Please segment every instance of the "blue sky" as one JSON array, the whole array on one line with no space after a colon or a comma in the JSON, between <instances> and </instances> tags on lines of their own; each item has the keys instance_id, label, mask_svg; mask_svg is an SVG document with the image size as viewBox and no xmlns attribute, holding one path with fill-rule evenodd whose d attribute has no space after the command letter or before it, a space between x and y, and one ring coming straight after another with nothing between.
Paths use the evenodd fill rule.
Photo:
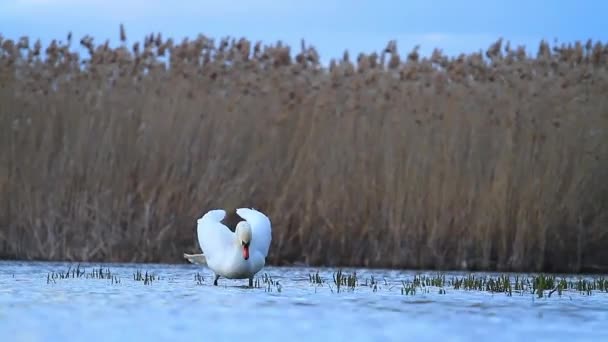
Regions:
<instances>
[{"instance_id":1,"label":"blue sky","mask_svg":"<svg viewBox=\"0 0 608 342\"><path fill-rule=\"evenodd\" d=\"M589 38L608 43L608 1L553 1L537 0L483 1L473 0L409 1L305 0L301 1L241 0L226 1L186 0L0 0L0 34L7 38L17 38L23 35L41 39L45 44L52 39L64 40L70 30L77 39L89 33L98 43L110 39L111 45L118 44L119 23L124 23L129 41L141 40L146 34L160 32L165 36L180 40L185 37L194 37L200 33L218 39L225 36L241 37L271 43L281 40L298 50L302 38L317 48L324 63L333 57L340 57L346 48L354 58L357 53L379 51L392 39L397 40L399 50L404 54L420 43L422 54L428 54L435 46L452 55L485 49L500 36L511 41L512 46L526 45L528 52L535 53L540 39L562 42L585 41Z\"/></svg>"}]
</instances>

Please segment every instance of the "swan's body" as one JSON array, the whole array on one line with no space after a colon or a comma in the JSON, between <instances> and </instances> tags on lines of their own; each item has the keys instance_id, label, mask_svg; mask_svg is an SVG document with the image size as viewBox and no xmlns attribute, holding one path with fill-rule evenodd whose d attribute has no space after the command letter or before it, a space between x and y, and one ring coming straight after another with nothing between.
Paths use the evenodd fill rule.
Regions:
<instances>
[{"instance_id":1,"label":"swan's body","mask_svg":"<svg viewBox=\"0 0 608 342\"><path fill-rule=\"evenodd\" d=\"M264 267L271 240L271 223L267 216L257 210L245 208L236 209L237 214L245 220L238 223L234 233L221 222L225 217L226 212L220 209L210 210L197 221L197 232L199 244L204 254L184 255L190 262L198 264L206 264L215 274L214 286L220 276L230 279L249 279L249 286L253 286L253 276Z\"/></svg>"}]
</instances>

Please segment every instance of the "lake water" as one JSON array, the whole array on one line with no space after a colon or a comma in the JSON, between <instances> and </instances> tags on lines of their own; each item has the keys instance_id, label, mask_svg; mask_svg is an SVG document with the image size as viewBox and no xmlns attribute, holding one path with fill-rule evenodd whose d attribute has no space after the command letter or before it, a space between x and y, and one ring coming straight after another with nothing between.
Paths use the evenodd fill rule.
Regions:
<instances>
[{"instance_id":1,"label":"lake water","mask_svg":"<svg viewBox=\"0 0 608 342\"><path fill-rule=\"evenodd\" d=\"M77 264L30 262L0 262L0 341L194 341L245 340L284 341L302 340L367 341L469 341L473 340L514 341L608 341L608 292L594 291L589 295L576 290L569 290L540 298L530 292L506 294L483 291L456 289L446 285L444 295L435 287L421 287L413 294L402 293L403 281L411 281L418 272L382 270L356 270L359 284L353 290L343 287L339 293L331 277L337 269L269 267L262 270L272 278L272 284L259 277L260 287L246 288L247 280L229 280L220 278L218 287L212 285L212 272L206 268L195 265L111 264L80 264L80 270L86 273L80 277L63 279L49 279L49 273L64 272ZM113 272L112 279L86 278L100 266ZM133 279L138 271L152 273L158 278L150 282ZM321 285L312 283L309 276L317 271L326 282ZM376 288L369 286L372 275L377 281ZM467 275L447 272L446 277ZM354 270L345 268L344 272L351 274ZM437 272L426 272L430 277ZM196 280L197 273L204 278Z\"/></svg>"}]
</instances>

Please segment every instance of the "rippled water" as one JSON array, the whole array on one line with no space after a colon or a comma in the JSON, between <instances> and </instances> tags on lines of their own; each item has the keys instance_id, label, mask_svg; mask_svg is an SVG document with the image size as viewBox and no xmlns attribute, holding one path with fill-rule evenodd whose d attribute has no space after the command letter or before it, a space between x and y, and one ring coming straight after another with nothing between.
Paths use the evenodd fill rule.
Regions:
<instances>
[{"instance_id":1,"label":"rippled water","mask_svg":"<svg viewBox=\"0 0 608 342\"><path fill-rule=\"evenodd\" d=\"M0 262L0 341L126 341L130 340L161 341L208 341L245 339L262 340L312 340L387 341L469 341L476 338L511 341L517 340L550 341L563 340L608 341L608 292L598 292L588 296L572 290L549 298L537 298L531 294L494 294L486 292L448 289L446 294L439 294L436 287L410 296L401 294L401 280L410 280L419 273L383 270L356 270L360 283L372 276L380 280L377 291L367 286L357 286L354 291L336 292L335 286L310 284L309 274L320 271L320 276L332 283L333 269L268 267L263 270L279 285L262 284L259 288L246 288L247 280L219 280L220 286L212 286L212 273L208 269L193 265L110 264L82 264L80 268L88 274L95 268L109 268L120 280L73 278L46 282L49 272L66 272L70 263ZM147 285L133 279L137 270L156 274L160 278ZM194 279L197 271L204 277L201 284Z\"/></svg>"}]
</instances>

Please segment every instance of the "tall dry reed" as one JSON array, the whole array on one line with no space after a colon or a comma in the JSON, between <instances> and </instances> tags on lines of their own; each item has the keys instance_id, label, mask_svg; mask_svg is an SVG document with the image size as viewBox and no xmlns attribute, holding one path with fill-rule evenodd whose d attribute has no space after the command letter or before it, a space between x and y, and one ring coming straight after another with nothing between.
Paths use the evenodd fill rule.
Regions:
<instances>
[{"instance_id":1,"label":"tall dry reed","mask_svg":"<svg viewBox=\"0 0 608 342\"><path fill-rule=\"evenodd\" d=\"M402 57L393 41L380 53L337 59L327 68L320 66L317 51L304 45L297 54L281 43L265 46L242 39L215 41L203 36L178 43L154 34L128 48L121 30L122 46L96 45L90 36L79 41L90 53L82 59L68 43L54 42L43 48L39 42L0 40L0 200L0 256L5 258L98 261L183 262L182 252L198 252L194 222L208 209L253 206L267 212L275 224L269 264L353 265L391 267L566 271L606 270L608 263L608 47L599 43L566 45L552 48L542 41L535 58L498 41L485 52L449 58L436 51L431 58L421 58L415 50Z\"/></svg>"}]
</instances>

